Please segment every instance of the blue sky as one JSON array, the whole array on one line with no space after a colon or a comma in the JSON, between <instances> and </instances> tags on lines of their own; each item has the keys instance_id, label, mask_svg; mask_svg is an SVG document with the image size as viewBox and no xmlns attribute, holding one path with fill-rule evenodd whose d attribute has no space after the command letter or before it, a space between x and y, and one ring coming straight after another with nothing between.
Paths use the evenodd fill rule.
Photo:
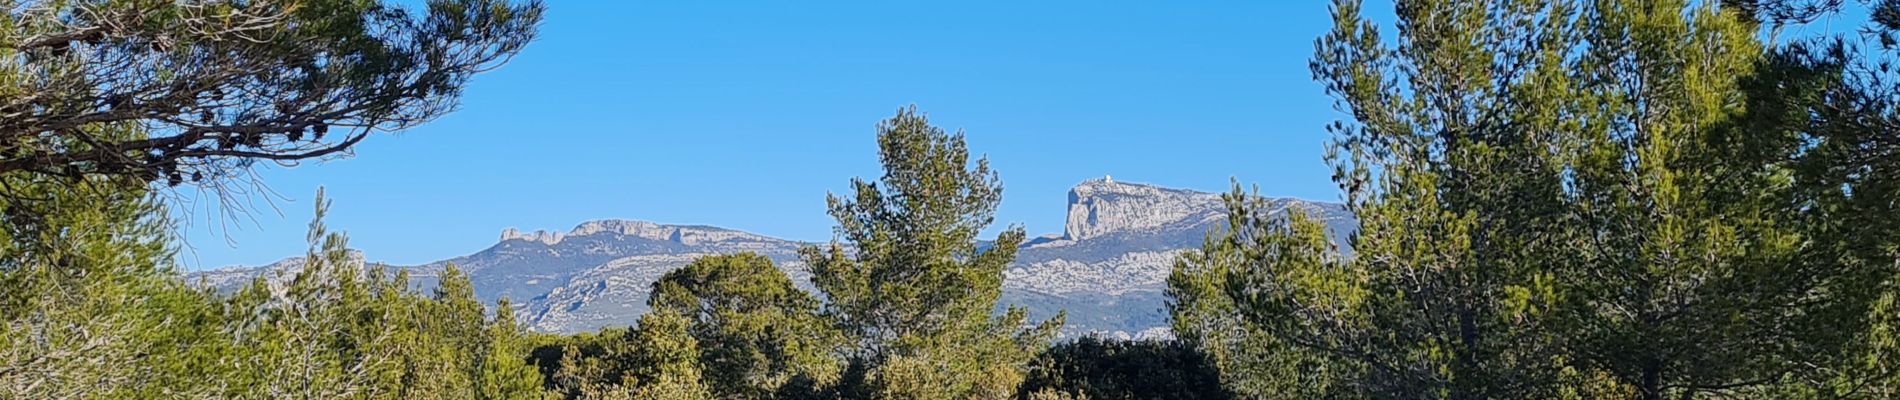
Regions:
<instances>
[{"instance_id":1,"label":"blue sky","mask_svg":"<svg viewBox=\"0 0 1900 400\"><path fill-rule=\"evenodd\" d=\"M877 177L873 125L905 105L915 104L943 128L966 131L971 150L988 155L1006 187L998 222L1023 224L1031 235L1061 232L1067 190L1082 180L1112 174L1118 180L1211 191L1226 190L1230 177L1259 186L1268 195L1332 201L1338 198L1321 157L1325 124L1339 117L1306 70L1312 42L1329 24L1324 1L1138 2L1134 1L782 2L554 0L540 38L510 65L475 79L459 111L418 129L371 138L348 159L263 170L260 177L281 197L237 220L212 219L204 201L178 212L187 244L180 257L187 269L266 263L300 253L315 191L324 186L334 204L326 224L346 232L372 260L411 265L471 253L493 245L503 228L566 230L585 220L616 218L713 225L799 240L829 240L832 224L824 212L824 194L844 190L852 176Z\"/></svg>"}]
</instances>

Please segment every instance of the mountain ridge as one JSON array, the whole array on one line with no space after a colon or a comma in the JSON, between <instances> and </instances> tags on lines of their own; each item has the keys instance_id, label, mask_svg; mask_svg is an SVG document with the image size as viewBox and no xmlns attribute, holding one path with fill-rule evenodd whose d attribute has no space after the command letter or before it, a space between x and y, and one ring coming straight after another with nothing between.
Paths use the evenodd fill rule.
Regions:
<instances>
[{"instance_id":1,"label":"mountain ridge","mask_svg":"<svg viewBox=\"0 0 1900 400\"><path fill-rule=\"evenodd\" d=\"M1020 246L1017 261L1005 270L1003 303L1026 306L1035 318L1046 318L1061 310L1070 311L1065 336L1093 332L1122 337L1166 336L1165 279L1176 255L1199 246L1206 233L1225 224L1225 209L1219 194L1140 183L1119 182L1106 177L1082 181L1070 189L1063 233L1038 236ZM811 290L808 273L796 250L815 243L777 238L737 229L706 225L668 224L627 218L583 221L566 231L503 229L496 243L474 253L418 265L390 267L409 270L416 285L429 288L442 267L452 263L468 274L479 299L491 303L504 296L522 305L522 318L532 329L545 332L570 333L631 324L646 311L645 303L652 281L700 256L750 251L768 257L804 289ZM299 256L258 267L225 268L187 273L190 281L229 291L257 276L282 276L300 266ZM1349 212L1337 204L1286 198L1268 199L1272 213L1298 208L1318 216L1340 238L1356 224ZM360 252L352 255L362 263Z\"/></svg>"}]
</instances>

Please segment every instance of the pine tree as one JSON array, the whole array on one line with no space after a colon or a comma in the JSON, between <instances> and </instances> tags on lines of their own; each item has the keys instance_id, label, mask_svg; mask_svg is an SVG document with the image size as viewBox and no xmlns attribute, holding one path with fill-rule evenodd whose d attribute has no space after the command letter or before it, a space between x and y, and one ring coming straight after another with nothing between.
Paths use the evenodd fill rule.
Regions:
<instances>
[{"instance_id":1,"label":"pine tree","mask_svg":"<svg viewBox=\"0 0 1900 400\"><path fill-rule=\"evenodd\" d=\"M846 347L853 373L863 375L846 379L861 384L845 395L887 398L1004 398L1013 394L1025 363L1049 341L1061 316L1032 327L1023 308L1011 307L1001 317L991 317L1000 293L1004 269L1025 237L1020 227L1010 227L985 247L978 244L977 235L991 224L1002 189L985 158L971 163L962 134L947 134L910 106L877 126L877 139L884 176L875 183L854 178L850 197L828 196L828 203L842 241L800 251L811 269L814 283L827 299L826 312L853 342Z\"/></svg>"},{"instance_id":2,"label":"pine tree","mask_svg":"<svg viewBox=\"0 0 1900 400\"><path fill-rule=\"evenodd\" d=\"M10 189L10 196L0 196L0 398L105 398L206 397L218 394L216 386L200 377L225 373L230 367L216 360L234 350L219 332L220 322L212 295L185 287L173 267L170 228L162 208L141 184L112 178L54 179L39 174L0 174L0 184Z\"/></svg>"},{"instance_id":3,"label":"pine tree","mask_svg":"<svg viewBox=\"0 0 1900 400\"><path fill-rule=\"evenodd\" d=\"M1896 113L1900 91L1900 72L1891 67L1900 36L1900 1L1862 1L1858 9L1842 3L1781 0L1730 0L1778 40L1756 73L1742 80L1749 95L1745 122L1754 132L1733 139L1754 145L1729 156L1790 160L1794 224L1810 239L1801 243L1797 260L1805 276L1782 284L1806 286L1826 295L1803 298L1811 322L1795 326L1821 342L1807 347L1828 359L1808 362L1793 373L1801 383L1770 394L1782 398L1895 398L1900 392L1900 316L1900 228L1900 166L1900 114ZM1812 21L1856 27L1852 29L1807 30Z\"/></svg>"},{"instance_id":4,"label":"pine tree","mask_svg":"<svg viewBox=\"0 0 1900 400\"><path fill-rule=\"evenodd\" d=\"M418 385L427 388L416 388L422 392L453 393L459 397L480 397L483 393L479 391L487 358L493 351L488 335L484 307L475 297L472 283L467 275L450 263L444 266L435 288L427 299L404 299L404 303L413 304L402 324L389 328L413 330L413 335L404 346L410 349ZM403 276L397 281L407 281L407 271L402 271Z\"/></svg>"},{"instance_id":5,"label":"pine tree","mask_svg":"<svg viewBox=\"0 0 1900 400\"><path fill-rule=\"evenodd\" d=\"M638 350L632 354L632 364L636 366L631 372L631 376L623 379L625 383L623 389L633 399L669 400L712 399L712 393L703 380L699 362L700 352L699 344L688 331L690 322L682 316L670 312L656 311L642 317L638 327L631 332L634 342L639 344Z\"/></svg>"},{"instance_id":6,"label":"pine tree","mask_svg":"<svg viewBox=\"0 0 1900 400\"><path fill-rule=\"evenodd\" d=\"M487 344L476 382L475 400L553 399L555 395L544 390L543 376L527 361L530 348L529 340L514 314L513 304L504 298L496 304L494 317L488 324L486 335Z\"/></svg>"},{"instance_id":7,"label":"pine tree","mask_svg":"<svg viewBox=\"0 0 1900 400\"><path fill-rule=\"evenodd\" d=\"M503 63L533 40L544 8L539 2L514 3L495 0L437 0L422 8L396 2L353 0L264 0L96 1L11 0L4 2L5 24L0 26L0 59L16 68L0 74L0 96L20 111L0 126L0 173L24 172L63 177L109 176L151 183L219 182L263 160L298 160L335 156L375 132L402 130L450 112L471 76ZM129 137L99 133L115 127L141 127L144 135Z\"/></svg>"},{"instance_id":8,"label":"pine tree","mask_svg":"<svg viewBox=\"0 0 1900 400\"><path fill-rule=\"evenodd\" d=\"M631 328L608 328L598 332L583 333L555 338L534 352L538 364L543 365L542 371L551 388L564 398L571 399L596 397L627 383L624 378L629 375L634 367L631 363L632 356L638 349Z\"/></svg>"},{"instance_id":9,"label":"pine tree","mask_svg":"<svg viewBox=\"0 0 1900 400\"><path fill-rule=\"evenodd\" d=\"M529 356L510 311L497 311L497 320L487 320L466 276L452 266L444 268L434 293L425 296L409 283L408 270L390 274L380 267L366 265L346 247L346 236L328 231L320 221L328 206L319 191L317 213L308 238L312 246L300 270L280 284L261 277L228 299L227 332L243 350L219 362L246 366L227 376L215 377L230 392L221 397L318 399L337 398L391 399L543 398L536 371L524 361Z\"/></svg>"},{"instance_id":10,"label":"pine tree","mask_svg":"<svg viewBox=\"0 0 1900 400\"><path fill-rule=\"evenodd\" d=\"M642 316L635 327L614 329L562 338L546 346L560 351L536 351L537 357L553 357L549 382L559 396L571 399L714 399L714 390L708 383L700 360L707 354L691 332L693 321L669 309L656 309Z\"/></svg>"},{"instance_id":11,"label":"pine tree","mask_svg":"<svg viewBox=\"0 0 1900 400\"><path fill-rule=\"evenodd\" d=\"M1213 365L1195 348L1182 341L1153 339L1134 341L1111 339L1091 335L1056 344L1038 356L1028 371L1028 377L1018 389L1018 398L1032 398L1042 392L1073 394L1100 400L1168 399L1184 400L1193 399L1212 400L1233 398L1231 394L1223 390Z\"/></svg>"},{"instance_id":12,"label":"pine tree","mask_svg":"<svg viewBox=\"0 0 1900 400\"><path fill-rule=\"evenodd\" d=\"M669 272L657 281L648 303L652 310L684 316L690 320L689 332L700 345L699 363L704 366L707 383L720 398L788 398L817 397L837 381L843 365L834 357L839 335L818 316L819 300L799 288L766 257L751 253L702 257L682 268Z\"/></svg>"},{"instance_id":13,"label":"pine tree","mask_svg":"<svg viewBox=\"0 0 1900 400\"><path fill-rule=\"evenodd\" d=\"M1316 43L1313 73L1351 119L1328 126L1335 138L1327 153L1347 202L1362 222L1348 255L1332 247L1321 228L1305 218L1269 216L1253 195L1229 194L1230 229L1212 236L1201 253L1183 259L1171 280L1177 328L1210 351L1247 394L1264 395L1400 398L1692 397L1701 394L1745 396L1787 385L1841 342L1820 332L1840 292L1858 282L1810 265L1802 250L1828 241L1801 227L1792 165L1802 140L1783 127L1754 125L1747 79L1776 79L1757 70L1763 60L1754 20L1709 1L1398 1L1396 38L1383 37L1355 0L1333 6L1334 29Z\"/></svg>"},{"instance_id":14,"label":"pine tree","mask_svg":"<svg viewBox=\"0 0 1900 400\"><path fill-rule=\"evenodd\" d=\"M1331 352L1346 346L1364 324L1365 274L1344 264L1325 236L1324 227L1297 212L1286 215L1269 215L1264 198L1235 189L1222 197L1228 209L1227 230L1211 233L1201 250L1180 256L1168 279L1168 307L1178 339L1206 353L1229 391L1246 398L1365 398L1355 382L1367 378L1362 362ZM1271 286L1251 290L1256 297L1235 296L1232 290L1243 285ZM1299 317L1277 317L1271 314L1291 314Z\"/></svg>"}]
</instances>

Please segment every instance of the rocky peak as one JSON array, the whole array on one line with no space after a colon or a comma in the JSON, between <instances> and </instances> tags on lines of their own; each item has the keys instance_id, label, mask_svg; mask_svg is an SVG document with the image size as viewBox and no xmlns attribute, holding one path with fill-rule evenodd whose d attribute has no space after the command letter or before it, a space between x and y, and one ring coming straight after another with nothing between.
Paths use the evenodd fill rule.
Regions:
<instances>
[{"instance_id":1,"label":"rocky peak","mask_svg":"<svg viewBox=\"0 0 1900 400\"><path fill-rule=\"evenodd\" d=\"M1069 194L1064 239L1079 240L1114 232L1137 231L1149 231L1184 222L1194 223L1210 216L1218 216L1221 209L1220 198L1217 194L1165 188L1144 184L1117 182L1107 177L1085 181L1072 188Z\"/></svg>"},{"instance_id":2,"label":"rocky peak","mask_svg":"<svg viewBox=\"0 0 1900 400\"><path fill-rule=\"evenodd\" d=\"M536 230L530 233L525 234L513 227L502 230L500 241L519 240L534 242L539 242L548 245L553 245L559 243L565 236L559 232L550 232L543 230Z\"/></svg>"},{"instance_id":3,"label":"rocky peak","mask_svg":"<svg viewBox=\"0 0 1900 400\"><path fill-rule=\"evenodd\" d=\"M690 245L695 245L705 242L723 241L750 235L742 232L712 227L668 225L644 221L614 219L583 222L566 233L537 230L531 233L524 233L514 228L504 229L501 235L501 241L518 240L537 242L552 246L568 238L601 234L609 234L661 241L670 241Z\"/></svg>"}]
</instances>

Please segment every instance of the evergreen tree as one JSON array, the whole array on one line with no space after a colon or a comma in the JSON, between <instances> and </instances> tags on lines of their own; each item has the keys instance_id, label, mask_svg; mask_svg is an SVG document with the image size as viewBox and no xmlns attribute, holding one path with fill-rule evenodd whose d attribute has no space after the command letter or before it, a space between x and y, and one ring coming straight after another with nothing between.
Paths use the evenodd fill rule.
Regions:
<instances>
[{"instance_id":1,"label":"evergreen tree","mask_svg":"<svg viewBox=\"0 0 1900 400\"><path fill-rule=\"evenodd\" d=\"M543 377L528 361L530 346L529 338L515 316L512 303L504 298L496 304L494 317L489 323L486 334L487 346L478 374L475 400L551 399L557 397L544 389Z\"/></svg>"},{"instance_id":2,"label":"evergreen tree","mask_svg":"<svg viewBox=\"0 0 1900 400\"><path fill-rule=\"evenodd\" d=\"M690 320L689 332L700 345L699 363L704 367L707 383L720 398L787 398L816 397L836 382L843 368L834 355L839 335L818 316L819 300L794 286L792 281L767 258L753 253L701 257L683 268L669 272L656 282L648 304L654 311L683 316Z\"/></svg>"},{"instance_id":3,"label":"evergreen tree","mask_svg":"<svg viewBox=\"0 0 1900 400\"><path fill-rule=\"evenodd\" d=\"M1297 212L1282 216L1267 215L1264 198L1236 189L1223 197L1228 209L1226 231L1212 233L1201 250L1181 255L1168 278L1168 307L1177 339L1202 351L1216 368L1225 389L1243 398L1366 398L1354 382L1365 378L1364 364L1333 351L1343 346L1364 323L1363 303L1367 295L1362 272L1346 268L1325 236L1324 227ZM1244 276L1263 273L1281 274L1270 281L1254 283L1278 286L1260 293L1280 295L1280 306L1256 298L1234 297L1229 290ZM1300 318L1271 318L1266 312L1299 313ZM1266 308L1265 312L1245 313L1252 307Z\"/></svg>"},{"instance_id":4,"label":"evergreen tree","mask_svg":"<svg viewBox=\"0 0 1900 400\"><path fill-rule=\"evenodd\" d=\"M1001 288L1004 267L1011 262L1024 237L1021 227L1010 227L985 247L978 244L977 235L991 224L1002 189L985 158L971 162L961 133L948 135L912 107L877 125L877 139L884 176L875 183L854 178L850 197L828 196L828 204L841 238L826 246L805 248L800 253L811 268L814 283L827 299L826 314L845 332L852 377L847 377L848 396L874 396L882 398L1004 398L1013 394L1025 363L1046 345L1061 317L1030 327L1025 310L1012 306L1001 317L992 317Z\"/></svg>"},{"instance_id":5,"label":"evergreen tree","mask_svg":"<svg viewBox=\"0 0 1900 400\"><path fill-rule=\"evenodd\" d=\"M216 386L200 377L220 375L232 367L217 360L235 350L219 332L218 312L212 295L184 287L172 263L171 229L161 208L138 182L101 177L66 182L32 174L0 174L0 185L11 189L11 196L0 196L0 398L177 398L210 397L218 393Z\"/></svg>"},{"instance_id":6,"label":"evergreen tree","mask_svg":"<svg viewBox=\"0 0 1900 400\"><path fill-rule=\"evenodd\" d=\"M386 295L404 288L382 282L379 269L372 270L350 255L344 235L327 231L321 221L329 206L319 193L315 217L307 237L311 247L300 270L284 284L275 284L262 277L235 297L240 306L232 335L238 338L240 346L257 349L237 361L254 366L236 387L244 393L235 397L263 397L305 399L360 397L365 398L391 397L408 388L400 386L407 365L435 366L427 363L405 360L397 345L405 339L422 339L406 335L398 321L408 304ZM441 371L419 370L414 372L440 379Z\"/></svg>"},{"instance_id":7,"label":"evergreen tree","mask_svg":"<svg viewBox=\"0 0 1900 400\"><path fill-rule=\"evenodd\" d=\"M0 25L0 59L13 68L0 75L0 106L14 111L0 126L0 173L24 172L64 177L107 175L152 182L218 182L261 160L297 160L338 155L375 132L403 130L450 112L471 76L502 64L533 40L543 5L492 0L432 0L419 7L363 0L239 0L105 1L9 0L0 2L7 22ZM99 133L114 127L140 127L144 134L131 138Z\"/></svg>"},{"instance_id":8,"label":"evergreen tree","mask_svg":"<svg viewBox=\"0 0 1900 400\"><path fill-rule=\"evenodd\" d=\"M638 327L632 331L632 337L639 346L636 352L632 354L632 364L636 366L629 377L623 378L625 393L629 393L631 399L673 400L704 399L714 398L702 378L699 343L689 334L689 320L672 312L656 311L642 317Z\"/></svg>"},{"instance_id":9,"label":"evergreen tree","mask_svg":"<svg viewBox=\"0 0 1900 400\"><path fill-rule=\"evenodd\" d=\"M548 387L567 399L578 399L608 392L624 383L623 378L629 375L633 367L630 360L638 345L634 341L632 328L608 328L601 331L552 338L532 352L535 364L539 365Z\"/></svg>"},{"instance_id":10,"label":"evergreen tree","mask_svg":"<svg viewBox=\"0 0 1900 400\"><path fill-rule=\"evenodd\" d=\"M378 268L367 268L344 247L345 240L313 222L312 249L303 269L289 279L261 279L227 298L187 286L170 264L169 225L141 183L92 178L79 182L42 183L25 174L3 174L16 193L37 196L0 209L8 239L0 251L0 364L0 398L201 398L518 399L543 397L539 375L525 361L528 352L509 314L502 313L490 328L463 275L449 267L435 296L418 294L407 282L406 273L386 274Z\"/></svg>"},{"instance_id":11,"label":"evergreen tree","mask_svg":"<svg viewBox=\"0 0 1900 400\"><path fill-rule=\"evenodd\" d=\"M1212 364L1195 348L1185 342L1170 340L1151 340L1129 341L1087 336L1072 341L1057 344L1040 354L1031 364L1025 381L1018 389L1018 398L1033 399L1045 392L1076 394L1087 398L1103 400L1122 399L1226 399L1234 396L1221 389L1219 377Z\"/></svg>"},{"instance_id":12,"label":"evergreen tree","mask_svg":"<svg viewBox=\"0 0 1900 400\"><path fill-rule=\"evenodd\" d=\"M1750 12L1778 42L1756 73L1743 81L1749 97L1745 122L1755 134L1733 138L1748 143L1751 151L1730 156L1788 160L1791 169L1795 223L1808 239L1800 244L1797 261L1805 276L1781 284L1809 287L1827 295L1802 298L1812 321L1796 327L1824 342L1810 348L1827 358L1793 370L1799 384L1771 395L1790 398L1892 398L1900 395L1900 328L1896 300L1900 295L1900 202L1900 146L1900 114L1900 74L1891 67L1900 38L1900 1L1806 2L1783 0L1733 0L1724 2ZM1858 19L1857 29L1811 29L1807 26L1821 23L1849 25ZM1865 6L1848 13L1850 3Z\"/></svg>"},{"instance_id":13,"label":"evergreen tree","mask_svg":"<svg viewBox=\"0 0 1900 400\"><path fill-rule=\"evenodd\" d=\"M1781 126L1761 126L1754 120L1775 110L1753 110L1748 79L1778 79L1757 69L1764 59L1754 20L1711 1L1415 1L1396 2L1398 36L1389 39L1361 15L1359 1L1336 1L1333 30L1317 42L1312 71L1352 120L1333 124L1328 156L1347 201L1362 221L1349 256L1332 247L1320 226L1301 216L1267 216L1261 202L1237 190L1228 197L1231 228L1210 237L1202 253L1183 258L1171 280L1176 326L1216 357L1236 391L1263 396L1488 398L1748 396L1789 384L1843 343L1823 332L1835 305L1863 303L1843 295L1868 281L1813 267L1802 251L1832 240L1801 227L1800 216L1814 204L1797 202L1795 167L1803 139ZM1800 81L1753 83L1785 88Z\"/></svg>"},{"instance_id":14,"label":"evergreen tree","mask_svg":"<svg viewBox=\"0 0 1900 400\"><path fill-rule=\"evenodd\" d=\"M545 345L543 350L537 351L536 358L551 365L543 370L551 370L548 384L567 399L714 399L714 388L709 385L700 360L708 354L691 332L693 321L669 309L656 309L640 318L637 326L629 329L612 329L595 334L582 334Z\"/></svg>"},{"instance_id":15,"label":"evergreen tree","mask_svg":"<svg viewBox=\"0 0 1900 400\"><path fill-rule=\"evenodd\" d=\"M218 380L230 392L220 397L323 399L333 398L400 399L532 398L543 397L534 367L526 363L527 349L520 341L511 311L498 311L495 320L487 321L466 277L452 266L445 267L434 294L422 295L409 283L407 270L389 274L380 267L367 266L347 248L345 236L327 231L320 220L329 205L318 193L317 215L308 237L312 248L298 272L281 283L262 277L229 298L226 332L245 350L221 362L246 366Z\"/></svg>"}]
</instances>

